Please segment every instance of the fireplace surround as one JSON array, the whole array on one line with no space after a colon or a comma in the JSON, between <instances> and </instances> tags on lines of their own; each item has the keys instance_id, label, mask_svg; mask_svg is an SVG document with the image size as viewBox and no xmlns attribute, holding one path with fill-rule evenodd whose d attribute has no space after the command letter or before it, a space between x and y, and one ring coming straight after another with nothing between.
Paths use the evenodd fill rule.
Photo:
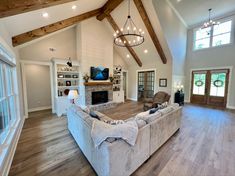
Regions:
<instances>
[{"instance_id":1,"label":"fireplace surround","mask_svg":"<svg viewBox=\"0 0 235 176\"><path fill-rule=\"evenodd\" d=\"M108 82L89 82L84 84L85 86L85 101L86 105L90 105L101 104L113 101L113 87L112 83ZM96 96L100 99L100 98L104 100L97 100L99 102L93 102L92 98L94 98L91 96ZM103 95L106 94L108 95ZM107 93L104 93L105 92Z\"/></svg>"}]
</instances>

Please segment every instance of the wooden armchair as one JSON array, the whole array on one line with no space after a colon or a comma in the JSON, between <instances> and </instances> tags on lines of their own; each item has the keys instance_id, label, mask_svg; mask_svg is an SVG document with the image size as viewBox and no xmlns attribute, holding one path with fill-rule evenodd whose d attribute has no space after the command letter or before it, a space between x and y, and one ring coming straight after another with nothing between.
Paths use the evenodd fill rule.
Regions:
<instances>
[{"instance_id":1,"label":"wooden armchair","mask_svg":"<svg viewBox=\"0 0 235 176\"><path fill-rule=\"evenodd\" d=\"M145 98L144 101L144 108L143 106L144 111L146 111L152 108L155 108L159 105L157 104L161 104L165 102L169 102L171 96L168 93L160 91L159 92L155 94L153 98Z\"/></svg>"}]
</instances>

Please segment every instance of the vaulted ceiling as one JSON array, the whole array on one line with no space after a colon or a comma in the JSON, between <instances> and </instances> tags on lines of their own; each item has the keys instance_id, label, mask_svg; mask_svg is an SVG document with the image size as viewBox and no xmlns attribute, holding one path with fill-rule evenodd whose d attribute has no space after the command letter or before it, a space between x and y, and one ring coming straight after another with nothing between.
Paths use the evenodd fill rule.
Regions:
<instances>
[{"instance_id":1,"label":"vaulted ceiling","mask_svg":"<svg viewBox=\"0 0 235 176\"><path fill-rule=\"evenodd\" d=\"M211 8L213 9L212 14L212 18L215 18L223 16L231 13L235 13L235 0L165 0L170 2L180 15L188 26L191 27L198 24L203 22L208 19L208 9Z\"/></svg>"}]
</instances>

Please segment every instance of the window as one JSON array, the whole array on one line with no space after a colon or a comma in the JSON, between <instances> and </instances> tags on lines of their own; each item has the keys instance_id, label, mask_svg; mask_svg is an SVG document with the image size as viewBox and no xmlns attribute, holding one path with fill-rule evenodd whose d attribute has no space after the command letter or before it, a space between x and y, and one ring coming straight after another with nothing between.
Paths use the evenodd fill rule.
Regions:
<instances>
[{"instance_id":1,"label":"window","mask_svg":"<svg viewBox=\"0 0 235 176\"><path fill-rule=\"evenodd\" d=\"M193 95L205 95L205 91L206 79L206 73L196 73L194 74L193 83Z\"/></svg>"},{"instance_id":2,"label":"window","mask_svg":"<svg viewBox=\"0 0 235 176\"><path fill-rule=\"evenodd\" d=\"M219 25L220 26L216 26L214 27L213 36L213 42L212 46L218 46L226 44L229 44L231 39L231 31L232 21L228 21L226 22L225 22Z\"/></svg>"},{"instance_id":3,"label":"window","mask_svg":"<svg viewBox=\"0 0 235 176\"><path fill-rule=\"evenodd\" d=\"M210 36L211 38L210 32L207 31L211 31L211 27L203 29L201 29L197 30L196 32L195 41L195 45L194 43L195 50L206 48L209 48L210 46Z\"/></svg>"},{"instance_id":4,"label":"window","mask_svg":"<svg viewBox=\"0 0 235 176\"><path fill-rule=\"evenodd\" d=\"M15 91L14 84L14 80L15 72L14 74L15 67L13 67L5 63L0 61L0 145L1 143L2 145L10 131L11 127L15 124L16 118L16 101L17 95Z\"/></svg>"},{"instance_id":5,"label":"window","mask_svg":"<svg viewBox=\"0 0 235 176\"><path fill-rule=\"evenodd\" d=\"M232 24L232 22L231 20L222 23L218 25L213 26L213 28L211 27L207 27L209 28L195 30L194 35L194 50L198 50L206 48L214 47L223 45L231 43Z\"/></svg>"}]
</instances>

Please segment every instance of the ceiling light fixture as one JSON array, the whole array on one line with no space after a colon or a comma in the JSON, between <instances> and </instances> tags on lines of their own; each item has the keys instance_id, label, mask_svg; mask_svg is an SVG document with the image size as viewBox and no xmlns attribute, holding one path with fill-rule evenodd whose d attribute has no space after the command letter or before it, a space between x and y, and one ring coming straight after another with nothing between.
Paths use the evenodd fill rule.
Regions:
<instances>
[{"instance_id":1,"label":"ceiling light fixture","mask_svg":"<svg viewBox=\"0 0 235 176\"><path fill-rule=\"evenodd\" d=\"M128 58L130 58L130 55L128 54L125 56Z\"/></svg>"},{"instance_id":2,"label":"ceiling light fixture","mask_svg":"<svg viewBox=\"0 0 235 176\"><path fill-rule=\"evenodd\" d=\"M209 10L208 8L209 17L208 21L204 23L202 27L201 28L202 30L208 28L208 31L207 32L209 36L211 30L210 27L212 28L213 26L221 24L219 23L221 22L216 22L211 19L211 14L212 8L210 8Z\"/></svg>"},{"instance_id":3,"label":"ceiling light fixture","mask_svg":"<svg viewBox=\"0 0 235 176\"><path fill-rule=\"evenodd\" d=\"M146 49L145 48L144 53L148 53L148 50Z\"/></svg>"},{"instance_id":4,"label":"ceiling light fixture","mask_svg":"<svg viewBox=\"0 0 235 176\"><path fill-rule=\"evenodd\" d=\"M127 47L125 46L134 47L140 45L144 42L144 31L141 30L143 29L138 29L132 19L130 13L130 0L128 0L128 14L127 19L123 27L122 29L121 27L120 31L117 30L114 34L114 44L115 44L121 47Z\"/></svg>"},{"instance_id":5,"label":"ceiling light fixture","mask_svg":"<svg viewBox=\"0 0 235 176\"><path fill-rule=\"evenodd\" d=\"M75 5L73 5L72 8L74 10L78 7Z\"/></svg>"},{"instance_id":6,"label":"ceiling light fixture","mask_svg":"<svg viewBox=\"0 0 235 176\"><path fill-rule=\"evenodd\" d=\"M49 16L50 15L46 12L45 12L41 15L45 18L48 18Z\"/></svg>"}]
</instances>

